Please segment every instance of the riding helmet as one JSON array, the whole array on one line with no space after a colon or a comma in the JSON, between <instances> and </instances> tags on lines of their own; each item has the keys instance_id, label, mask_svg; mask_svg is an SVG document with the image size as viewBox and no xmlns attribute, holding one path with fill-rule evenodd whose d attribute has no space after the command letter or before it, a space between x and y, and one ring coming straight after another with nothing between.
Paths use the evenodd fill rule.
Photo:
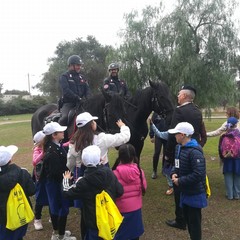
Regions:
<instances>
[{"instance_id":1,"label":"riding helmet","mask_svg":"<svg viewBox=\"0 0 240 240\"><path fill-rule=\"evenodd\" d=\"M115 63L111 63L108 67L108 71L115 69L117 69L119 72L119 64Z\"/></svg>"},{"instance_id":2,"label":"riding helmet","mask_svg":"<svg viewBox=\"0 0 240 240\"><path fill-rule=\"evenodd\" d=\"M82 65L83 63L81 59L78 55L73 55L69 57L67 62L68 66L71 65L79 64Z\"/></svg>"}]
</instances>

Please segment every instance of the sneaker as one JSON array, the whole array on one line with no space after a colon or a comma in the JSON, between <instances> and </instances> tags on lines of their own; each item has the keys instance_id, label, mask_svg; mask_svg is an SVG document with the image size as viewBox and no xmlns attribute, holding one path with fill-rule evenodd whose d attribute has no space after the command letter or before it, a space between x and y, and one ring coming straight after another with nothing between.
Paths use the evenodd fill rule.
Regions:
<instances>
[{"instance_id":1,"label":"sneaker","mask_svg":"<svg viewBox=\"0 0 240 240\"><path fill-rule=\"evenodd\" d=\"M51 218L49 218L48 222L51 223L52 223Z\"/></svg>"},{"instance_id":2,"label":"sneaker","mask_svg":"<svg viewBox=\"0 0 240 240\"><path fill-rule=\"evenodd\" d=\"M42 230L43 229L43 225L42 224L41 219L36 219L34 220L34 224L35 230L39 231L37 230Z\"/></svg>"},{"instance_id":3,"label":"sneaker","mask_svg":"<svg viewBox=\"0 0 240 240\"><path fill-rule=\"evenodd\" d=\"M63 236L67 237L71 236L71 231L67 230L65 231L65 235Z\"/></svg>"},{"instance_id":4,"label":"sneaker","mask_svg":"<svg viewBox=\"0 0 240 240\"><path fill-rule=\"evenodd\" d=\"M166 195L171 195L173 192L174 191L173 188L169 188L166 192Z\"/></svg>"},{"instance_id":5,"label":"sneaker","mask_svg":"<svg viewBox=\"0 0 240 240\"><path fill-rule=\"evenodd\" d=\"M154 170L151 177L152 179L156 179L157 178L157 174Z\"/></svg>"},{"instance_id":6,"label":"sneaker","mask_svg":"<svg viewBox=\"0 0 240 240\"><path fill-rule=\"evenodd\" d=\"M51 240L59 240L58 235L59 234L55 234L53 233L51 237Z\"/></svg>"}]
</instances>

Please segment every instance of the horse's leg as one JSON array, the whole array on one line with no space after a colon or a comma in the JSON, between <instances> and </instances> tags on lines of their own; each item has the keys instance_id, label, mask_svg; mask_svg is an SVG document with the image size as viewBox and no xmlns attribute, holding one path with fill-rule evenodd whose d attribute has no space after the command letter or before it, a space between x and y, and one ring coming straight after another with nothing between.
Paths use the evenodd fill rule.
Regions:
<instances>
[{"instance_id":1,"label":"horse's leg","mask_svg":"<svg viewBox=\"0 0 240 240\"><path fill-rule=\"evenodd\" d=\"M136 150L136 154L140 162L141 153L144 146L144 140L140 140L139 144Z\"/></svg>"}]
</instances>

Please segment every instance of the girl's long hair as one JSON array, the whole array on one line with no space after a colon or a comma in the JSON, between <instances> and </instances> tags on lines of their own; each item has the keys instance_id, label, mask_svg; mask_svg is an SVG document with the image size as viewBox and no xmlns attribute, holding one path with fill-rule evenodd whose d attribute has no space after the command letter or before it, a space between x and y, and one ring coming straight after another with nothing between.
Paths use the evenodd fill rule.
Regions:
<instances>
[{"instance_id":1,"label":"girl's long hair","mask_svg":"<svg viewBox=\"0 0 240 240\"><path fill-rule=\"evenodd\" d=\"M142 192L142 195L146 194L145 193L145 189L143 185L143 180L142 171L139 164L139 160L136 154L136 152L134 146L130 144L124 144L120 146L118 152L118 157L115 162L112 168L112 170L115 170L120 163L123 164L127 164L132 162L137 164L138 169L139 169Z\"/></svg>"},{"instance_id":2,"label":"girl's long hair","mask_svg":"<svg viewBox=\"0 0 240 240\"><path fill-rule=\"evenodd\" d=\"M77 129L77 130L74 134L70 141L70 143L75 144L75 151L77 152L81 151L86 147L90 145L92 145L94 137L95 132L92 128L92 122L94 121L91 121L86 124L86 125L82 127Z\"/></svg>"},{"instance_id":3,"label":"girl's long hair","mask_svg":"<svg viewBox=\"0 0 240 240\"><path fill-rule=\"evenodd\" d=\"M52 134L50 135L46 135L43 140L43 154L45 154L49 146L52 141Z\"/></svg>"}]
</instances>

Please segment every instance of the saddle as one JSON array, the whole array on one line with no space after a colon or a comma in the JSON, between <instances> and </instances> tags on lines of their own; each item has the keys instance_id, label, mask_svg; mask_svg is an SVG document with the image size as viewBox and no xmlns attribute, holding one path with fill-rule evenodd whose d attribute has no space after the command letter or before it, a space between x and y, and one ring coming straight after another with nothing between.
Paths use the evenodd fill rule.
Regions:
<instances>
[{"instance_id":1,"label":"saddle","mask_svg":"<svg viewBox=\"0 0 240 240\"><path fill-rule=\"evenodd\" d=\"M62 114L61 113L59 110L55 110L57 111L52 112L49 116L45 117L44 122L45 126L47 123L54 122L58 122ZM71 109L68 114L68 118L67 125L68 127L69 125L74 118L76 114L76 112L75 108L73 109Z\"/></svg>"}]
</instances>

